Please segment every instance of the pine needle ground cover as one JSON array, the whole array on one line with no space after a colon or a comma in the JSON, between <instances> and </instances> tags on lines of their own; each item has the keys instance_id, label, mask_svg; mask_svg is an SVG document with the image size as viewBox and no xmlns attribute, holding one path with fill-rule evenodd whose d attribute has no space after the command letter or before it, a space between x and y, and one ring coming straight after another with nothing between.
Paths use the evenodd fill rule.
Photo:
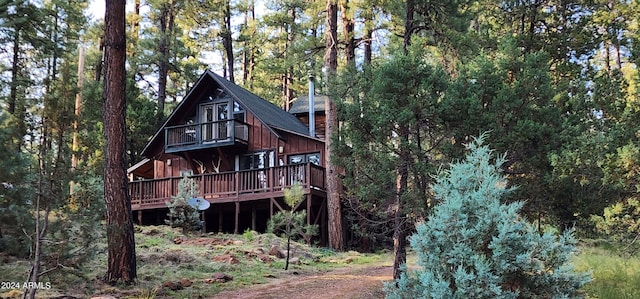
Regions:
<instances>
[{"instance_id":1,"label":"pine needle ground cover","mask_svg":"<svg viewBox=\"0 0 640 299\"><path fill-rule=\"evenodd\" d=\"M98 245L100 253L82 269L65 269L42 276L41 281L50 283L51 288L39 290L37 295L40 299L65 295L80 298L88 298L99 295L111 295L117 298L195 298L212 296L222 291L240 289L253 285L267 283L274 280L325 272L337 268L386 263L392 259L390 253L368 254L351 251L339 253L327 249L292 241L290 256L296 260L291 263L288 271L283 270L286 259L277 256L285 254L286 240L271 234L260 234L249 231L241 235L223 234L184 234L180 228L172 228L168 226L145 226L136 228L136 252L138 268L138 282L132 286L117 285L112 287L104 284L97 279L104 274L106 266L106 244ZM30 265L28 260L20 260L4 255L0 255L0 275L2 281L24 281ZM20 298L22 293L17 290L0 290L0 298Z\"/></svg>"}]
</instances>

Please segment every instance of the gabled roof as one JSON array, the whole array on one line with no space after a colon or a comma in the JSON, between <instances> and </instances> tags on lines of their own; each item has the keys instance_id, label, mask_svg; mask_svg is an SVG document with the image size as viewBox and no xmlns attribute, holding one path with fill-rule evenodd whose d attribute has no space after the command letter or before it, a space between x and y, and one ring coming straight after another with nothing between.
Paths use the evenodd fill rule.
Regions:
<instances>
[{"instance_id":1,"label":"gabled roof","mask_svg":"<svg viewBox=\"0 0 640 299\"><path fill-rule=\"evenodd\" d=\"M292 104L289 110L289 113L294 114L300 114L309 112L309 95L305 96L301 96L295 99ZM328 96L324 95L314 95L314 111L317 112L325 111L325 103L328 99Z\"/></svg>"},{"instance_id":2,"label":"gabled roof","mask_svg":"<svg viewBox=\"0 0 640 299\"><path fill-rule=\"evenodd\" d=\"M299 119L273 104L263 99L243 88L212 72L208 71L210 75L215 77L217 82L223 85L223 89L228 92L231 96L248 110L262 122L273 129L281 129L308 136L308 129Z\"/></svg>"},{"instance_id":3,"label":"gabled roof","mask_svg":"<svg viewBox=\"0 0 640 299\"><path fill-rule=\"evenodd\" d=\"M239 86L212 72L207 69L200 77L191 89L180 103L169 116L162 126L154 135L142 151L142 155L148 156L152 153L148 152L159 142L164 142L164 127L179 124L177 119L182 115L196 108L196 104L200 99L197 95L201 94L203 90L220 88L230 96L246 110L252 114L279 138L278 130L289 132L304 136L309 137L308 128L293 115Z\"/></svg>"}]
</instances>

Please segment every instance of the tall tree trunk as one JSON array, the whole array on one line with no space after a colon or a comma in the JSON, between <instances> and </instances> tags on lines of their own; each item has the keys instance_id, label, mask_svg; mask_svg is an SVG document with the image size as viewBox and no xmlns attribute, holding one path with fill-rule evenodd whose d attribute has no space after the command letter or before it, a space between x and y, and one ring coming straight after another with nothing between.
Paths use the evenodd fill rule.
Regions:
<instances>
[{"instance_id":1,"label":"tall tree trunk","mask_svg":"<svg viewBox=\"0 0 640 299\"><path fill-rule=\"evenodd\" d=\"M72 143L71 170L74 174L76 172L79 161L78 157L79 147L79 124L82 108L82 93L84 78L84 48L81 44L79 48L79 52L77 76L77 89L75 98ZM74 196L70 196L70 205L72 209L77 209L77 202ZM74 194L75 183L73 179L69 183L70 195Z\"/></svg>"},{"instance_id":2,"label":"tall tree trunk","mask_svg":"<svg viewBox=\"0 0 640 299\"><path fill-rule=\"evenodd\" d=\"M156 118L156 127L159 127L162 123L164 119L164 109L167 96L166 95L169 66L169 59L171 43L171 39L173 38L173 34L174 6L173 1L164 4L161 10L160 21L161 38L158 46L158 50L160 54L160 58L158 62L158 92Z\"/></svg>"},{"instance_id":3,"label":"tall tree trunk","mask_svg":"<svg viewBox=\"0 0 640 299\"><path fill-rule=\"evenodd\" d=\"M328 228L329 246L336 250L342 250L344 246L342 227L342 221L340 195L340 183L338 179L338 168L332 158L333 154L332 137L338 130L338 123L336 105L334 100L330 97L326 104L326 137L325 142L326 164L327 168L326 172L327 190ZM326 72L327 92L330 88L331 82L337 70L337 5L335 0L327 0L327 25L326 46L324 58L324 63Z\"/></svg>"},{"instance_id":4,"label":"tall tree trunk","mask_svg":"<svg viewBox=\"0 0 640 299\"><path fill-rule=\"evenodd\" d=\"M27 135L27 129L25 121L26 108L25 95L25 85L26 85L24 72L23 70L24 66L20 54L21 32L22 32L20 27L16 25L13 41L13 57L11 73L10 92L8 102L8 112L14 116L17 123L16 137L21 141L26 133ZM17 141L15 150L19 151L23 143Z\"/></svg>"},{"instance_id":5,"label":"tall tree trunk","mask_svg":"<svg viewBox=\"0 0 640 299\"><path fill-rule=\"evenodd\" d=\"M253 0L251 0L249 10L245 11L244 20L245 25L247 28L251 28L250 37L244 41L243 56L243 84L249 88L251 91L253 87L253 72L255 65L255 49L253 39L255 36L255 5ZM249 23L251 20L251 24Z\"/></svg>"},{"instance_id":6,"label":"tall tree trunk","mask_svg":"<svg viewBox=\"0 0 640 299\"><path fill-rule=\"evenodd\" d=\"M403 50L406 55L408 53L408 49L411 43L411 38L414 31L414 19L415 5L414 0L407 0L406 5L405 29L403 40Z\"/></svg>"},{"instance_id":7,"label":"tall tree trunk","mask_svg":"<svg viewBox=\"0 0 640 299\"><path fill-rule=\"evenodd\" d=\"M135 48L139 41L139 32L141 16L140 13L141 4L141 0L134 0L134 7L133 14L131 17L131 40L129 44L133 47L132 51L128 53L129 59L130 71L131 81L135 82L139 71L137 59L137 52Z\"/></svg>"},{"instance_id":8,"label":"tall tree trunk","mask_svg":"<svg viewBox=\"0 0 640 299\"><path fill-rule=\"evenodd\" d=\"M84 47L80 45L79 50L79 55L77 77L77 90L75 99L74 118L73 126L72 149L72 154L71 165L72 171L75 171L78 165L78 161L79 139L78 141L79 133L79 122L82 109L82 93L84 77ZM71 183L73 184L73 180Z\"/></svg>"},{"instance_id":9,"label":"tall tree trunk","mask_svg":"<svg viewBox=\"0 0 640 299\"><path fill-rule=\"evenodd\" d=\"M352 15L349 10L349 0L342 1L340 6L341 12L341 16L343 28L343 32L345 45L345 56L346 62L349 67L355 67L355 50L354 23Z\"/></svg>"},{"instance_id":10,"label":"tall tree trunk","mask_svg":"<svg viewBox=\"0 0 640 299\"><path fill-rule=\"evenodd\" d=\"M19 53L20 51L20 29L16 27L13 39L13 56L11 72L11 79L9 100L8 107L8 113L15 115L18 99L17 101L18 86L20 86L18 75L19 75L20 59Z\"/></svg>"},{"instance_id":11,"label":"tall tree trunk","mask_svg":"<svg viewBox=\"0 0 640 299\"><path fill-rule=\"evenodd\" d=\"M373 19L372 21L373 15L373 8L369 7L370 8L365 8L367 11L364 23L365 31L363 36L364 52L364 63L370 66L372 59L372 43Z\"/></svg>"},{"instance_id":12,"label":"tall tree trunk","mask_svg":"<svg viewBox=\"0 0 640 299\"><path fill-rule=\"evenodd\" d=\"M104 62L105 50L104 37L100 37L99 40L99 48L101 55L100 59L96 61L94 77L94 81L98 82L101 80L103 72L103 66Z\"/></svg>"},{"instance_id":13,"label":"tall tree trunk","mask_svg":"<svg viewBox=\"0 0 640 299\"><path fill-rule=\"evenodd\" d=\"M104 106L103 116L104 128L104 135L106 143L104 179L104 189L106 209L106 228L108 248L108 268L103 280L112 285L116 284L120 280L126 284L132 284L136 277L135 243L134 239L133 225L126 170L126 151L125 147L126 133L125 121L126 103L126 95L125 90L126 84L125 61L126 54L125 25L125 0L106 0L105 30L105 74L103 100Z\"/></svg>"},{"instance_id":14,"label":"tall tree trunk","mask_svg":"<svg viewBox=\"0 0 640 299\"><path fill-rule=\"evenodd\" d=\"M45 158L47 149L45 148L48 141L45 119L42 124L40 140L40 149L38 153L38 176L35 213L36 215L35 224L33 261L27 281L37 285L40 272L42 249L42 241L46 234L48 223L49 209L48 205L43 216L42 213L42 205L44 204L43 195L48 193L44 186L45 177L47 172ZM22 298L25 299L34 299L38 288L32 287L24 290Z\"/></svg>"},{"instance_id":15,"label":"tall tree trunk","mask_svg":"<svg viewBox=\"0 0 640 299\"><path fill-rule=\"evenodd\" d=\"M295 34L294 25L296 21L296 15L295 8L290 9L291 23L288 27L285 24L285 29L287 33L287 41L285 45L284 56L285 65L290 65L285 68L285 73L283 79L283 106L286 111L288 111L292 102L294 98L293 89L293 75L294 71L293 64L289 62L290 57L289 53L293 50L291 50L295 38Z\"/></svg>"},{"instance_id":16,"label":"tall tree trunk","mask_svg":"<svg viewBox=\"0 0 640 299\"><path fill-rule=\"evenodd\" d=\"M409 131L406 125L402 125L399 131L400 135L400 155L397 167L396 194L396 198L395 199L397 208L395 212L394 219L393 250L394 254L393 275L394 279L399 279L402 272L400 266L406 262L406 247L407 243L406 236L406 223L403 200L402 198L407 189L408 183L408 164L410 159L410 155L406 147L408 143L408 137Z\"/></svg>"},{"instance_id":17,"label":"tall tree trunk","mask_svg":"<svg viewBox=\"0 0 640 299\"><path fill-rule=\"evenodd\" d=\"M234 75L234 57L232 40L231 21L230 22L231 17L230 0L225 1L224 19L225 27L221 33L222 37L222 41L224 48L225 52L225 56L227 60L228 76L229 81L235 82Z\"/></svg>"}]
</instances>

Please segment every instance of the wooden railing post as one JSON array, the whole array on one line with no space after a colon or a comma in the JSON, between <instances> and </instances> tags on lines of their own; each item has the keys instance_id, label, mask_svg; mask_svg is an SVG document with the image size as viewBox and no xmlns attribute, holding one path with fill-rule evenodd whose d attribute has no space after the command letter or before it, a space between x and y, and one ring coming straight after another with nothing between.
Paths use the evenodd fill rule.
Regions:
<instances>
[{"instance_id":1,"label":"wooden railing post","mask_svg":"<svg viewBox=\"0 0 640 299\"><path fill-rule=\"evenodd\" d=\"M304 177L305 181L304 183L307 189L309 189L311 186L311 163L309 162L307 162L305 166L305 173Z\"/></svg>"},{"instance_id":2,"label":"wooden railing post","mask_svg":"<svg viewBox=\"0 0 640 299\"><path fill-rule=\"evenodd\" d=\"M235 193L236 197L238 197L240 193L240 183L239 181L240 173L241 172L237 171L234 173L235 187Z\"/></svg>"}]
</instances>

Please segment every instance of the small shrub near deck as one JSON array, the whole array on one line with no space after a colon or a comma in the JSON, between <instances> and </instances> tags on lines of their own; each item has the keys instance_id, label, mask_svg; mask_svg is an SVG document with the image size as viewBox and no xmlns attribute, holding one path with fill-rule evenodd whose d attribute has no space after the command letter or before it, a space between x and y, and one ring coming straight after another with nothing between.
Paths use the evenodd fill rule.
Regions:
<instances>
[{"instance_id":1,"label":"small shrub near deck","mask_svg":"<svg viewBox=\"0 0 640 299\"><path fill-rule=\"evenodd\" d=\"M179 227L183 229L183 232L195 231L201 228L201 223L199 211L194 207L191 206L188 201L198 195L198 185L193 179L186 176L186 175L179 181L178 188L178 194L172 198L172 201L168 201L165 203L169 209L169 219L165 220L166 224L170 225L173 227Z\"/></svg>"}]
</instances>

